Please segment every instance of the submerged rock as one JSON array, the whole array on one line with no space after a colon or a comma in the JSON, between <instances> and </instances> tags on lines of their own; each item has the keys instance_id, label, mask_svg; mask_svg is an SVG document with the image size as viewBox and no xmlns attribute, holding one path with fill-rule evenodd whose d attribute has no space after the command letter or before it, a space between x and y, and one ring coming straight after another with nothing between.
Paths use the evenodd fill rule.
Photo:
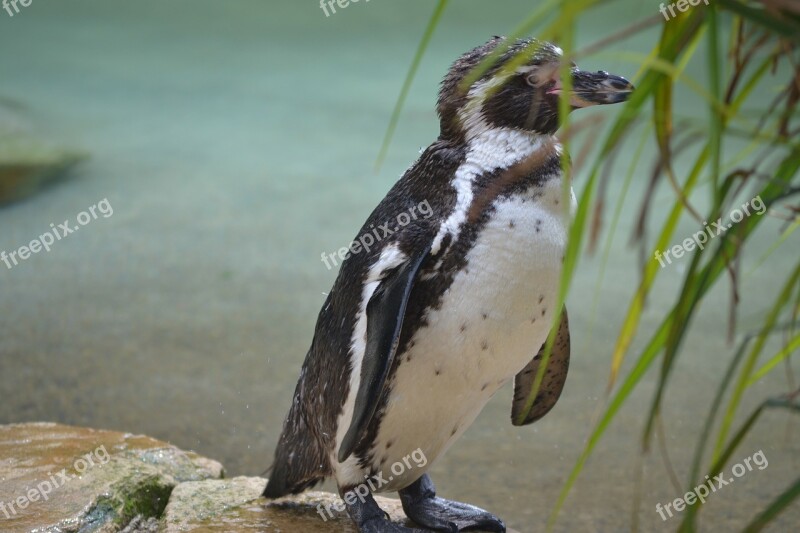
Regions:
<instances>
[{"instance_id":1,"label":"submerged rock","mask_svg":"<svg viewBox=\"0 0 800 533\"><path fill-rule=\"evenodd\" d=\"M144 436L43 423L0 425L0 531L6 533L34 531L39 532L94 532L119 531L135 520L161 517L174 487L182 482L200 480L223 476L223 469L219 463L182 451L167 443Z\"/></svg>"},{"instance_id":2,"label":"submerged rock","mask_svg":"<svg viewBox=\"0 0 800 533\"><path fill-rule=\"evenodd\" d=\"M0 131L0 206L21 200L33 194L46 185L60 178L73 166L87 157L85 154L56 147L18 133Z\"/></svg>"}]
</instances>

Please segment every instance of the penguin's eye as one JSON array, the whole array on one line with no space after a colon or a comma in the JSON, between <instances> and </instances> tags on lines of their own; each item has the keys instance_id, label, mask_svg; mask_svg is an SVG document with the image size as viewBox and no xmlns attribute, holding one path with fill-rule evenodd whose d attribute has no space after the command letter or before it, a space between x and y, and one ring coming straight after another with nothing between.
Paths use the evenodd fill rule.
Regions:
<instances>
[{"instance_id":1,"label":"penguin's eye","mask_svg":"<svg viewBox=\"0 0 800 533\"><path fill-rule=\"evenodd\" d=\"M533 70L525 75L525 80L526 84L532 87L536 88L540 87L542 83L539 78L539 74L538 70Z\"/></svg>"}]
</instances>

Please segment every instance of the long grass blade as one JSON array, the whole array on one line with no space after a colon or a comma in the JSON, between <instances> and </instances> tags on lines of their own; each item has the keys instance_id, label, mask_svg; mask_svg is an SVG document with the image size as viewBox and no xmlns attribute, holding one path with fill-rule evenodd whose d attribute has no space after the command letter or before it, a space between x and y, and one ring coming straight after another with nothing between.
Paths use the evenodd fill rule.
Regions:
<instances>
[{"instance_id":1,"label":"long grass blade","mask_svg":"<svg viewBox=\"0 0 800 533\"><path fill-rule=\"evenodd\" d=\"M787 509L792 503L800 497L800 477L793 484L782 493L763 511L749 524L744 528L743 533L756 533L761 531L773 520L781 513Z\"/></svg>"},{"instance_id":2,"label":"long grass blade","mask_svg":"<svg viewBox=\"0 0 800 533\"><path fill-rule=\"evenodd\" d=\"M788 17L778 18L766 10L757 8L746 4L738 0L717 0L720 6L724 8L740 15L749 21L754 22L784 37L800 42L800 24L795 20Z\"/></svg>"},{"instance_id":3,"label":"long grass blade","mask_svg":"<svg viewBox=\"0 0 800 533\"><path fill-rule=\"evenodd\" d=\"M752 375L745 385L747 387L751 386L760 379L762 378L777 366L782 361L789 357L792 353L800 347L800 333L798 333L775 355L757 371Z\"/></svg>"},{"instance_id":4,"label":"long grass blade","mask_svg":"<svg viewBox=\"0 0 800 533\"><path fill-rule=\"evenodd\" d=\"M794 294L795 286L800 278L800 264L798 264L781 291L766 319L761 332L749 354L745 362L723 418L717 439L717 443L714 454L715 459L721 454L725 439L734 419L736 412L749 381L754 367L766 341L769 332L773 330L782 309Z\"/></svg>"},{"instance_id":5,"label":"long grass blade","mask_svg":"<svg viewBox=\"0 0 800 533\"><path fill-rule=\"evenodd\" d=\"M390 144L398 123L401 112L406 100L411 86L423 57L432 37L450 0L438 0L438 2L424 32L406 76L399 95L394 107L376 162L376 169L379 169L385 159Z\"/></svg>"},{"instance_id":6,"label":"long grass blade","mask_svg":"<svg viewBox=\"0 0 800 533\"><path fill-rule=\"evenodd\" d=\"M764 411L771 408L783 408L800 413L800 407L790 396L768 399L755 409L734 435L731 440L714 462L705 479L711 478L721 473L723 469L743 440L750 432ZM698 501L690 507L686 517L678 529L679 533L691 533L695 531L694 522L698 513L704 502ZM769 521L779 513L770 512ZM790 503L797 496L793 496L789 499Z\"/></svg>"}]
</instances>

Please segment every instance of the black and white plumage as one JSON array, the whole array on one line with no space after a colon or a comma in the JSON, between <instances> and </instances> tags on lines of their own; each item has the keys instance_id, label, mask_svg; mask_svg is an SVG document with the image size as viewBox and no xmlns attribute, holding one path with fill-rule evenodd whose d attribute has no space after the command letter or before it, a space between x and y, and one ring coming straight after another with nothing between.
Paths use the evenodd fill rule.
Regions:
<instances>
[{"instance_id":1,"label":"black and white plumage","mask_svg":"<svg viewBox=\"0 0 800 533\"><path fill-rule=\"evenodd\" d=\"M425 472L462 434L497 390L516 375L513 416L516 420L527 400L540 355L556 310L559 281L574 195L564 202L561 165L562 149L557 140L560 48L541 42L525 64L506 74L501 67L533 41L521 40L511 43L496 37L458 58L443 81L437 109L441 120L441 135L400 179L372 213L359 234L369 232L426 201L434 215L405 225L370 250L348 256L322 309L283 430L265 496L274 497L300 492L333 475L343 494L377 473L387 480L379 491L399 491L407 514L421 525L446 531L475 527L504 532L502 522L480 509L434 497L433 486ZM603 72L585 73L572 66L572 108L624 101L633 89L625 79ZM549 412L561 393L569 362L569 331L564 310L555 348L533 409L523 423L528 424ZM372 500L347 507L361 531L409 531L386 523ZM500 44L509 45L496 65L462 93L459 82L484 58ZM386 467L420 449L428 460L424 467L406 469L401 475L388 475Z\"/></svg>"}]
</instances>

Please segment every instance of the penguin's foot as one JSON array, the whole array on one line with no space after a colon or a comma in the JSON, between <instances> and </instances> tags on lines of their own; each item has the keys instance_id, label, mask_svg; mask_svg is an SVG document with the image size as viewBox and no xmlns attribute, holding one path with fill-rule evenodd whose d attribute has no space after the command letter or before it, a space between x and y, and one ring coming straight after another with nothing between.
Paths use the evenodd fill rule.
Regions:
<instances>
[{"instance_id":1,"label":"penguin's foot","mask_svg":"<svg viewBox=\"0 0 800 533\"><path fill-rule=\"evenodd\" d=\"M371 493L364 496L359 495L352 504L345 502L349 516L356 524L360 533L426 533L422 530L409 528L392 523L389 519L387 514L379 507Z\"/></svg>"},{"instance_id":2,"label":"penguin's foot","mask_svg":"<svg viewBox=\"0 0 800 533\"><path fill-rule=\"evenodd\" d=\"M477 530L502 533L506 533L506 526L499 518L484 510L468 504L446 500L442 498L436 497L435 487L428 474L424 475L408 487L399 491L401 502L406 515L416 523L436 531L458 532L466 530Z\"/></svg>"}]
</instances>

